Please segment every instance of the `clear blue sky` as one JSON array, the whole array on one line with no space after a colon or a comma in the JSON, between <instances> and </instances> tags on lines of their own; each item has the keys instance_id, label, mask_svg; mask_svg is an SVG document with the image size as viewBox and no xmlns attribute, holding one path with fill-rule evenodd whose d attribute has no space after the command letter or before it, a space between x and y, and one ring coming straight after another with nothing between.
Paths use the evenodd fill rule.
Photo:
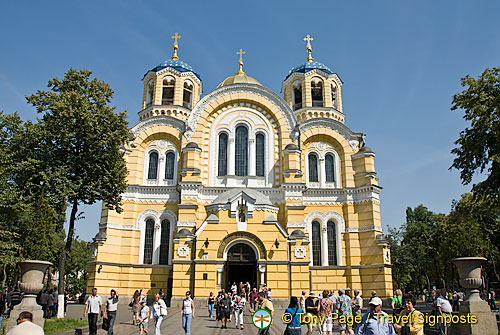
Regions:
<instances>
[{"instance_id":1,"label":"clear blue sky","mask_svg":"<svg viewBox=\"0 0 500 335\"><path fill-rule=\"evenodd\" d=\"M476 77L487 67L500 66L500 24L498 19L499 1L236 1L3 1L0 6L0 109L7 113L18 111L24 119L35 119L36 113L26 102L24 96L46 87L48 79L55 76L62 77L69 67L91 69L99 79L108 82L115 91L114 105L120 110L127 110L131 126L136 123L142 95L141 79L145 72L172 55L172 34L178 31L181 36L179 55L201 75L204 94L210 92L226 77L237 72L237 49L245 49L245 71L279 94L282 81L291 67L306 60L304 37L307 33L313 36L313 57L331 67L343 80L343 104L347 124L352 130L367 133L367 143L376 153L376 164L380 185L384 187L381 196L382 221L384 226L398 226L405 221L405 207L424 204L434 211L448 213L452 201L471 188L461 185L457 171L448 171L454 157L449 153L459 133L465 126L461 112L450 112L452 95L461 91L459 79L468 73ZM97 233L100 213L97 206L85 208L85 219L77 222L77 233L87 241Z\"/></svg>"}]
</instances>

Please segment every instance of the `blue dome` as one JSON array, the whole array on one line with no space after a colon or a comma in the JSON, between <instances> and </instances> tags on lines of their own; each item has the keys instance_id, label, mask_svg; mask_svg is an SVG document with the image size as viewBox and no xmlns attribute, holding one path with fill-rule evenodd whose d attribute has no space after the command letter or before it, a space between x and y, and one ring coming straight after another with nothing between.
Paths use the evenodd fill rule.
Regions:
<instances>
[{"instance_id":1,"label":"blue dome","mask_svg":"<svg viewBox=\"0 0 500 335\"><path fill-rule=\"evenodd\" d=\"M157 72L167 67L170 67L175 69L181 72L192 72L197 78L201 80L200 76L195 72L194 72L192 67L188 64L180 60L174 60L170 59L163 62L157 66L152 69L151 71Z\"/></svg>"},{"instance_id":2,"label":"blue dome","mask_svg":"<svg viewBox=\"0 0 500 335\"><path fill-rule=\"evenodd\" d=\"M321 63L316 61L311 61L313 62L306 62L302 64L296 66L291 69L285 79L286 80L291 74L296 72L299 73L306 73L312 70L317 69L321 70L329 74L333 74L333 72L330 68L325 65Z\"/></svg>"}]
</instances>

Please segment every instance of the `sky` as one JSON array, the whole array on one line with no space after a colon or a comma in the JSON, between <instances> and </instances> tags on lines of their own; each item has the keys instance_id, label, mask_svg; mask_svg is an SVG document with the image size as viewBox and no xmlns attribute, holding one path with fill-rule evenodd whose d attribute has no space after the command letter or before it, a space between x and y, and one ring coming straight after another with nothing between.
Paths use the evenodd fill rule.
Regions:
<instances>
[{"instance_id":1,"label":"sky","mask_svg":"<svg viewBox=\"0 0 500 335\"><path fill-rule=\"evenodd\" d=\"M127 110L131 127L137 123L142 97L142 78L145 73L172 55L172 36L176 31L183 37L179 41L179 58L190 64L202 78L204 94L210 93L223 79L237 72L238 50L244 48L245 72L279 94L288 70L306 60L305 34L312 35L313 58L329 66L343 80L342 93L345 122L352 130L366 133L366 143L376 154L375 163L381 187L381 215L383 227L399 227L405 220L405 209L423 204L433 211L448 213L453 199L470 190L471 186L461 184L458 171L449 169L454 157L450 152L459 134L467 125L462 119L463 111L450 111L453 95L462 91L459 79L468 74L476 78L486 68L500 65L500 1L494 1L282 1L138 1L88 1L2 1L0 7L0 109L7 113L18 112L24 120L34 120L37 116L35 109L26 103L25 96L47 88L47 81L55 76L61 78L70 67L91 69L96 77L110 84L115 93L112 103L120 111ZM82 207L85 218L77 222L77 236L89 241L98 231L100 204Z\"/></svg>"}]
</instances>

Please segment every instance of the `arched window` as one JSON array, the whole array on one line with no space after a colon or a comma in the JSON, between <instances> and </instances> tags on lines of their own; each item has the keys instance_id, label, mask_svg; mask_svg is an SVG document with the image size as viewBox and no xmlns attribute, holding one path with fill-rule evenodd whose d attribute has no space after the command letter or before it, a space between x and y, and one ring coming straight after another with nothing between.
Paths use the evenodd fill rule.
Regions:
<instances>
[{"instance_id":1,"label":"arched window","mask_svg":"<svg viewBox=\"0 0 500 335\"><path fill-rule=\"evenodd\" d=\"M302 87L300 81L295 81L293 84L292 88L293 100L293 109L294 111L299 109L302 108Z\"/></svg>"},{"instance_id":2,"label":"arched window","mask_svg":"<svg viewBox=\"0 0 500 335\"><path fill-rule=\"evenodd\" d=\"M335 182L335 160L333 155L331 154L327 154L325 157L326 182Z\"/></svg>"},{"instance_id":3,"label":"arched window","mask_svg":"<svg viewBox=\"0 0 500 335\"><path fill-rule=\"evenodd\" d=\"M337 265L336 244L336 230L335 223L331 221L328 221L327 226L327 230L328 252L328 264L331 266Z\"/></svg>"},{"instance_id":4,"label":"arched window","mask_svg":"<svg viewBox=\"0 0 500 335\"><path fill-rule=\"evenodd\" d=\"M146 107L151 106L153 101L153 95L154 87L153 80L150 80L147 85L146 102Z\"/></svg>"},{"instance_id":5,"label":"arched window","mask_svg":"<svg viewBox=\"0 0 500 335\"><path fill-rule=\"evenodd\" d=\"M143 264L152 264L153 248L154 223L154 219L148 219L146 222L145 232L144 247L144 253Z\"/></svg>"},{"instance_id":6,"label":"arched window","mask_svg":"<svg viewBox=\"0 0 500 335\"><path fill-rule=\"evenodd\" d=\"M310 153L308 157L309 180L311 182L318 182L318 159L316 155L312 153Z\"/></svg>"},{"instance_id":7,"label":"arched window","mask_svg":"<svg viewBox=\"0 0 500 335\"><path fill-rule=\"evenodd\" d=\"M256 176L264 176L265 166L265 139L264 135L260 133L256 135Z\"/></svg>"},{"instance_id":8,"label":"arched window","mask_svg":"<svg viewBox=\"0 0 500 335\"><path fill-rule=\"evenodd\" d=\"M165 171L165 179L170 179L170 180L174 179L175 156L176 155L172 152L168 152L166 156Z\"/></svg>"},{"instance_id":9,"label":"arched window","mask_svg":"<svg viewBox=\"0 0 500 335\"><path fill-rule=\"evenodd\" d=\"M191 81L188 80L184 82L183 99L183 107L191 109L192 107L192 101L193 85Z\"/></svg>"},{"instance_id":10,"label":"arched window","mask_svg":"<svg viewBox=\"0 0 500 335\"><path fill-rule=\"evenodd\" d=\"M244 126L238 126L236 129L235 152L235 172L236 176L248 176L248 129Z\"/></svg>"},{"instance_id":11,"label":"arched window","mask_svg":"<svg viewBox=\"0 0 500 335\"><path fill-rule=\"evenodd\" d=\"M218 176L226 176L227 174L227 167L228 139L228 135L225 133L221 133L219 136L218 160Z\"/></svg>"},{"instance_id":12,"label":"arched window","mask_svg":"<svg viewBox=\"0 0 500 335\"><path fill-rule=\"evenodd\" d=\"M312 221L312 248L313 264L314 266L318 266L322 265L321 260L321 230L320 223L316 221Z\"/></svg>"},{"instance_id":13,"label":"arched window","mask_svg":"<svg viewBox=\"0 0 500 335\"><path fill-rule=\"evenodd\" d=\"M323 101L323 82L320 78L316 77L314 77L311 81L311 86L312 106L315 107L322 107L324 106Z\"/></svg>"},{"instance_id":14,"label":"arched window","mask_svg":"<svg viewBox=\"0 0 500 335\"><path fill-rule=\"evenodd\" d=\"M174 96L175 78L171 76L166 76L163 81L162 94L162 105L173 105L174 100Z\"/></svg>"},{"instance_id":15,"label":"arched window","mask_svg":"<svg viewBox=\"0 0 500 335\"><path fill-rule=\"evenodd\" d=\"M158 169L158 153L156 152L151 152L149 155L149 164L148 175L148 179L157 179Z\"/></svg>"},{"instance_id":16,"label":"arched window","mask_svg":"<svg viewBox=\"0 0 500 335\"><path fill-rule=\"evenodd\" d=\"M332 84L331 90L332 94L332 107L336 109L338 109L338 104L337 91L337 87L333 82Z\"/></svg>"},{"instance_id":17,"label":"arched window","mask_svg":"<svg viewBox=\"0 0 500 335\"><path fill-rule=\"evenodd\" d=\"M163 265L167 265L168 263L169 250L170 228L170 224L169 220L165 219L161 221L161 228L160 247L160 251L159 264Z\"/></svg>"}]
</instances>

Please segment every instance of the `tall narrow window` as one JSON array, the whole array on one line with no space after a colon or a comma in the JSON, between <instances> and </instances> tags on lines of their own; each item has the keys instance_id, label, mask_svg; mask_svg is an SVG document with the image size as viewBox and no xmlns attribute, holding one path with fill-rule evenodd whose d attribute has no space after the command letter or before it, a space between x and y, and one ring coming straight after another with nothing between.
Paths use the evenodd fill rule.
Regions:
<instances>
[{"instance_id":1,"label":"tall narrow window","mask_svg":"<svg viewBox=\"0 0 500 335\"><path fill-rule=\"evenodd\" d=\"M218 176L226 176L227 174L227 162L228 140L228 135L225 133L221 133L219 136L218 160Z\"/></svg>"},{"instance_id":2,"label":"tall narrow window","mask_svg":"<svg viewBox=\"0 0 500 335\"><path fill-rule=\"evenodd\" d=\"M264 176L265 166L265 141L264 143L265 138L263 134L257 134L256 137L256 175L259 176Z\"/></svg>"},{"instance_id":3,"label":"tall narrow window","mask_svg":"<svg viewBox=\"0 0 500 335\"><path fill-rule=\"evenodd\" d=\"M170 180L174 179L174 174L175 158L175 154L172 152L168 152L166 156L165 175L165 179L170 179Z\"/></svg>"},{"instance_id":4,"label":"tall narrow window","mask_svg":"<svg viewBox=\"0 0 500 335\"><path fill-rule=\"evenodd\" d=\"M166 76L163 81L162 94L162 105L173 105L174 100L174 96L175 78L171 76Z\"/></svg>"},{"instance_id":5,"label":"tall narrow window","mask_svg":"<svg viewBox=\"0 0 500 335\"><path fill-rule=\"evenodd\" d=\"M148 84L147 83L146 101L146 107L151 106L153 101L153 89L154 83L153 85L153 80L150 80Z\"/></svg>"},{"instance_id":6,"label":"tall narrow window","mask_svg":"<svg viewBox=\"0 0 500 335\"><path fill-rule=\"evenodd\" d=\"M151 152L149 156L149 164L148 175L148 179L157 179L158 167L158 153L156 152Z\"/></svg>"},{"instance_id":7,"label":"tall narrow window","mask_svg":"<svg viewBox=\"0 0 500 335\"><path fill-rule=\"evenodd\" d=\"M313 220L312 225L312 242L313 260L313 264L314 266L318 266L322 265L321 260L321 230L319 222Z\"/></svg>"},{"instance_id":8,"label":"tall narrow window","mask_svg":"<svg viewBox=\"0 0 500 335\"><path fill-rule=\"evenodd\" d=\"M192 101L193 85L191 81L188 80L184 82L183 99L183 107L191 109L192 107Z\"/></svg>"},{"instance_id":9,"label":"tall narrow window","mask_svg":"<svg viewBox=\"0 0 500 335\"><path fill-rule=\"evenodd\" d=\"M159 264L163 265L167 265L168 263L169 248L170 230L170 224L169 220L165 219L161 221L161 227L160 248L160 255Z\"/></svg>"},{"instance_id":10,"label":"tall narrow window","mask_svg":"<svg viewBox=\"0 0 500 335\"><path fill-rule=\"evenodd\" d=\"M332 104L333 108L338 109L338 104L337 91L337 87L336 85L332 83L331 92L332 90Z\"/></svg>"},{"instance_id":11,"label":"tall narrow window","mask_svg":"<svg viewBox=\"0 0 500 335\"><path fill-rule=\"evenodd\" d=\"M318 159L316 155L311 153L308 157L309 179L309 181L312 182L318 182Z\"/></svg>"},{"instance_id":12,"label":"tall narrow window","mask_svg":"<svg viewBox=\"0 0 500 335\"><path fill-rule=\"evenodd\" d=\"M323 82L320 78L316 77L312 79L311 84L312 107L323 107Z\"/></svg>"},{"instance_id":13,"label":"tall narrow window","mask_svg":"<svg viewBox=\"0 0 500 335\"><path fill-rule=\"evenodd\" d=\"M328 252L328 264L331 266L337 265L336 244L336 230L335 223L331 221L328 221L327 226L327 230Z\"/></svg>"},{"instance_id":14,"label":"tall narrow window","mask_svg":"<svg viewBox=\"0 0 500 335\"><path fill-rule=\"evenodd\" d=\"M236 128L235 153L235 172L236 176L248 176L248 129L244 126L239 126Z\"/></svg>"},{"instance_id":15,"label":"tall narrow window","mask_svg":"<svg viewBox=\"0 0 500 335\"><path fill-rule=\"evenodd\" d=\"M331 154L327 154L325 157L326 182L335 182L335 163L334 156Z\"/></svg>"},{"instance_id":16,"label":"tall narrow window","mask_svg":"<svg viewBox=\"0 0 500 335\"><path fill-rule=\"evenodd\" d=\"M154 224L154 220L149 218L146 222L145 232L144 239L144 254L143 263L146 264L152 264L153 246Z\"/></svg>"},{"instance_id":17,"label":"tall narrow window","mask_svg":"<svg viewBox=\"0 0 500 335\"><path fill-rule=\"evenodd\" d=\"M299 109L302 108L302 87L300 82L299 81L295 81L292 87L293 95L293 109L294 111Z\"/></svg>"}]
</instances>

